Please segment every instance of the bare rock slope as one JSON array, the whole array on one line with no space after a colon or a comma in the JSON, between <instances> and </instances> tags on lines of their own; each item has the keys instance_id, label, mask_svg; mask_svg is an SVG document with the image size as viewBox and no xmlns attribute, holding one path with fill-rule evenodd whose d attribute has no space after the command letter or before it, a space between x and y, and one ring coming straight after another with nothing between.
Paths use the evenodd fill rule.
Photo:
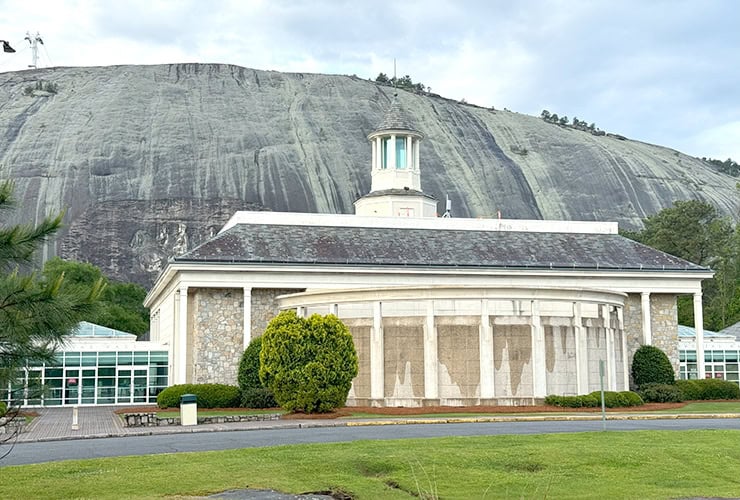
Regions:
<instances>
[{"instance_id":1,"label":"bare rock slope","mask_svg":"<svg viewBox=\"0 0 740 500\"><path fill-rule=\"evenodd\" d=\"M116 278L150 284L169 256L192 248L214 233L236 209L352 213L354 200L370 191L370 147L365 137L380 121L394 90L356 77L271 72L217 64L178 64L174 65L42 69L0 74L0 177L14 179L20 208L11 222L36 221L47 214L66 208L67 227L62 235L44 249L45 256L56 255L93 262ZM734 178L715 172L700 160L660 146L589 133L547 123L537 117L461 104L445 99L399 91L400 103L426 138L421 151L423 189L441 201L450 196L455 216L518 218L618 221L622 227L639 227L640 219L671 205L674 200L697 198L715 205L722 213L737 216L740 207Z\"/></svg>"}]
</instances>

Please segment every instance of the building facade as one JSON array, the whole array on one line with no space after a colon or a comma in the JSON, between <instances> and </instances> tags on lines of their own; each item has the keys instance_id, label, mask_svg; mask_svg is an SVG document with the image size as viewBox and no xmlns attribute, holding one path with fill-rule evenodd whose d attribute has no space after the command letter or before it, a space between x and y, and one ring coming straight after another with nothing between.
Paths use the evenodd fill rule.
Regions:
<instances>
[{"instance_id":1,"label":"building facade","mask_svg":"<svg viewBox=\"0 0 740 500\"><path fill-rule=\"evenodd\" d=\"M503 404L534 404L549 394L583 394L599 388L599 364L604 361L607 388L621 391L629 388L629 361L640 344L653 344L665 350L678 371L676 296L693 294L698 336L701 340L701 281L712 276L711 271L619 236L615 223L560 221L461 219L437 217L436 201L421 190L420 145L423 136L405 121L395 101L379 128L370 133L372 191L355 202L356 215L237 212L218 235L184 255L173 258L148 294L145 304L152 313L152 340L169 344L172 383L235 383L239 357L252 338L262 333L270 319L283 309L293 309L302 315L334 313L350 327L361 366L347 401L351 405L398 406Z\"/></svg>"}]
</instances>

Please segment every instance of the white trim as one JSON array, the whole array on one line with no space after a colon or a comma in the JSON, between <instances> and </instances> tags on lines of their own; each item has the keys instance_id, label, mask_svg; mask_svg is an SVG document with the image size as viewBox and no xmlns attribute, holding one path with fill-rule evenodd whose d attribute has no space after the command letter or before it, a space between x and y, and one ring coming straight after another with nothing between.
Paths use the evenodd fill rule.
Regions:
<instances>
[{"instance_id":1,"label":"white trim","mask_svg":"<svg viewBox=\"0 0 740 500\"><path fill-rule=\"evenodd\" d=\"M482 231L505 231L592 234L618 234L618 226L616 222L571 221L508 219L437 218L407 217L405 218L361 216L345 214L314 214L287 212L238 211L229 220L219 232L219 234L238 224L283 225L383 228L431 229Z\"/></svg>"},{"instance_id":2,"label":"white trim","mask_svg":"<svg viewBox=\"0 0 740 500\"><path fill-rule=\"evenodd\" d=\"M641 292L641 310L643 341L643 345L652 345L651 311L650 304L650 292Z\"/></svg>"},{"instance_id":3,"label":"white trim","mask_svg":"<svg viewBox=\"0 0 740 500\"><path fill-rule=\"evenodd\" d=\"M700 379L704 379L706 375L704 349L703 320L702 293L696 293L693 295L694 315L695 341L696 343L697 369L697 377Z\"/></svg>"}]
</instances>

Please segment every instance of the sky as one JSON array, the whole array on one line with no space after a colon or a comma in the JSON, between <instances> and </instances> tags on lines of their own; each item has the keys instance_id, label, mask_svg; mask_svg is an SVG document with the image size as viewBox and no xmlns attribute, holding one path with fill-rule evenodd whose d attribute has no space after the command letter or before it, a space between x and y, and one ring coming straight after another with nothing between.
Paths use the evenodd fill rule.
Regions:
<instances>
[{"instance_id":1,"label":"sky","mask_svg":"<svg viewBox=\"0 0 740 500\"><path fill-rule=\"evenodd\" d=\"M0 0L0 39L7 39L18 52L14 54L0 53L0 72L24 70L33 62L29 43L24 40L27 31L41 36L38 67L194 62L231 64L263 70L352 75L373 79L381 72L400 75L408 75L445 97L538 116L543 109L591 123L602 129L634 139L670 147L694 156L740 161L740 0L533 0L427 1L257 0L38 0L32 1Z\"/></svg>"}]
</instances>

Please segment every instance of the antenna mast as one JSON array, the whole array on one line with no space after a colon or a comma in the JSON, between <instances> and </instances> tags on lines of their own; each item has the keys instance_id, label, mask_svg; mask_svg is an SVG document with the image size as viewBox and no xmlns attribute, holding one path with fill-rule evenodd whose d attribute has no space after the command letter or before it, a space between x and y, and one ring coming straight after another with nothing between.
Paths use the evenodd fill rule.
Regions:
<instances>
[{"instance_id":1,"label":"antenna mast","mask_svg":"<svg viewBox=\"0 0 740 500\"><path fill-rule=\"evenodd\" d=\"M27 67L37 69L38 55L38 45L40 42L43 46L44 43L38 31L34 37L27 31L26 35L25 40L27 40L31 46L32 54L32 64Z\"/></svg>"}]
</instances>

